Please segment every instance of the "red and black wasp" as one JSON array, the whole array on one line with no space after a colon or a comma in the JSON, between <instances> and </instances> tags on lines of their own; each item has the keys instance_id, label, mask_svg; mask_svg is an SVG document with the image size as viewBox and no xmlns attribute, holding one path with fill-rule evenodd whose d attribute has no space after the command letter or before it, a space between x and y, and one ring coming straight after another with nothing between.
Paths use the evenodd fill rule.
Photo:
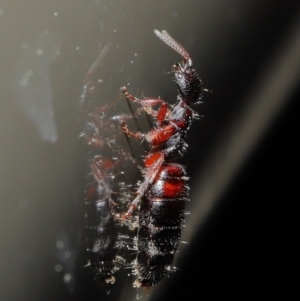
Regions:
<instances>
[{"instance_id":1,"label":"red and black wasp","mask_svg":"<svg viewBox=\"0 0 300 301\"><path fill-rule=\"evenodd\" d=\"M123 121L122 125L123 131L130 137L138 139L144 139L150 144L150 149L144 160L145 173L144 178L137 191L137 196L131 203L127 212L121 216L121 220L127 220L138 207L138 222L139 226L137 235L135 239L135 245L137 252L137 256L133 263L133 272L136 277L134 287L150 287L162 280L168 271L172 270L171 266L180 238L181 230L184 220L184 209L188 194L188 189L186 172L179 160L186 154L187 148L186 135L193 120L199 115L191 109L190 105L200 103L202 96L202 83L193 66L189 53L165 31L154 30L155 34L164 42L183 57L183 65L178 63L173 66L178 92L176 105L171 107L161 99L139 99L129 94L125 86L122 90L128 100L140 104L148 114L152 115L155 121L155 127L146 134L138 132L132 133ZM157 111L151 109L155 104L160 106Z\"/></svg>"},{"instance_id":2,"label":"red and black wasp","mask_svg":"<svg viewBox=\"0 0 300 301\"><path fill-rule=\"evenodd\" d=\"M114 279L113 274L118 270L124 256L126 261L133 261L128 264L132 267L135 278L134 287L143 287L150 288L162 280L168 272L173 270L172 265L173 259L180 241L181 229L184 223L185 203L188 199L188 178L181 160L187 152L186 136L193 120L198 118L198 114L192 110L191 105L200 103L202 98L202 83L193 66L189 53L165 31L160 32L155 30L155 34L164 42L182 56L183 64L178 63L173 66L173 70L178 91L176 104L172 106L160 99L145 98L139 99L131 95L124 86L121 90L128 101L140 105L142 109L154 118L154 127L148 133L132 132L128 129L126 122L128 117L107 118L104 122L100 116L101 109L91 114L87 122L88 128L84 135L89 145L98 147L99 153L93 156L91 163L91 173L96 191L93 203L97 218L95 224L91 225L91 231L94 237L90 240L90 251L94 257L91 261L96 277L112 283ZM133 164L132 156L125 155L117 155L118 159L111 164L105 159L107 155L100 153L105 149L100 146L103 142L103 133L114 133L110 138L119 135L112 120L117 120L126 136L147 141L150 147L143 159L143 181L139 184L133 201L126 200L129 208L123 212L119 208L119 203L112 200L113 190L109 183L111 170L125 158ZM118 238L126 227L135 228L133 235L133 245L137 255L133 260L121 252L122 257L118 257ZM122 152L116 145L115 150L118 154ZM152 108L156 105L160 107L156 110ZM131 220L136 220L133 227ZM105 147L110 144L105 141ZM110 108L112 105L103 108Z\"/></svg>"}]
</instances>

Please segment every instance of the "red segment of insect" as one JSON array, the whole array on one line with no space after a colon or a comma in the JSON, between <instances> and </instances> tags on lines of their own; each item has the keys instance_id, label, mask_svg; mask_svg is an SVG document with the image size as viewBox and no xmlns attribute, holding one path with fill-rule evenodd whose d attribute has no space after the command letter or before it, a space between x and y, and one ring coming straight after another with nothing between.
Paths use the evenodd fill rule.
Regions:
<instances>
[{"instance_id":1,"label":"red segment of insect","mask_svg":"<svg viewBox=\"0 0 300 301\"><path fill-rule=\"evenodd\" d=\"M128 136L137 139L146 139L150 146L150 150L144 159L145 172L143 181L138 188L136 197L130 204L128 211L120 217L120 221L127 221L139 207L138 218L139 224L137 236L134 240L137 255L132 265L133 273L136 277L134 287L150 287L162 280L168 271L172 270L172 263L180 238L181 230L184 220L184 209L188 193L187 177L184 167L178 162L185 154L187 150L186 134L190 127L193 120L199 116L191 109L189 105L200 103L202 96L202 83L195 70L189 53L165 31L160 32L155 30L155 34L164 42L183 57L183 64L176 63L173 67L178 90L177 101L174 107L170 107L167 103L160 99L139 99L129 94L125 86L121 89L128 100L140 104L144 110L154 118L156 126L146 134L130 131L124 121L122 125L123 131ZM155 105L161 105L157 111L151 109Z\"/></svg>"}]
</instances>

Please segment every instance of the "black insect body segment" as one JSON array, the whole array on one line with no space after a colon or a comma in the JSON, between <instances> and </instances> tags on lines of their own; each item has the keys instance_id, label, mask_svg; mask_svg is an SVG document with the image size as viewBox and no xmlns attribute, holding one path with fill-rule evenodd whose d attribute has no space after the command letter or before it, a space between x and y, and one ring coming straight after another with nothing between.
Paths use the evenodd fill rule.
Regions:
<instances>
[{"instance_id":1,"label":"black insect body segment","mask_svg":"<svg viewBox=\"0 0 300 301\"><path fill-rule=\"evenodd\" d=\"M138 139L146 139L150 145L150 149L144 160L145 172L144 179L137 191L137 196L131 203L127 212L121 216L121 220L126 221L139 207L139 226L137 235L134 240L137 253L136 258L133 262L133 273L136 277L134 287L150 287L162 280L168 271L172 270L172 262L180 240L181 229L184 221L184 209L188 193L187 176L184 168L178 161L187 151L186 135L192 122L198 115L191 109L189 105L199 103L202 96L202 83L193 67L192 61L186 50L179 44L165 31L160 32L155 29L155 34L183 57L183 65L177 63L173 67L178 90L177 102L175 106L171 107L161 99L139 99L129 94L125 86L122 90L128 100L140 104L155 120L156 126L146 134L130 132L124 122L122 125L123 131L130 137ZM161 105L157 111L151 108L155 105Z\"/></svg>"}]
</instances>

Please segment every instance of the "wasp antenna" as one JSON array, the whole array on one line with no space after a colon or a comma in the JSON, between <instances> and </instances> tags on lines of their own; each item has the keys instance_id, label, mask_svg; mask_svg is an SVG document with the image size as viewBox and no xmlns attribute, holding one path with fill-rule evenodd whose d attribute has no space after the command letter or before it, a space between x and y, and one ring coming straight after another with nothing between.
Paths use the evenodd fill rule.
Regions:
<instances>
[{"instance_id":1,"label":"wasp antenna","mask_svg":"<svg viewBox=\"0 0 300 301\"><path fill-rule=\"evenodd\" d=\"M89 69L86 76L85 77L83 81L84 84L89 82L91 79L95 74L99 66L110 49L112 45L111 41L107 42L100 52L97 58L90 68Z\"/></svg>"},{"instance_id":2,"label":"wasp antenna","mask_svg":"<svg viewBox=\"0 0 300 301\"><path fill-rule=\"evenodd\" d=\"M178 53L186 60L190 59L190 55L189 54L182 45L181 45L176 41L164 30L161 31L163 32L159 32L159 31L155 29L154 32L161 40Z\"/></svg>"}]
</instances>

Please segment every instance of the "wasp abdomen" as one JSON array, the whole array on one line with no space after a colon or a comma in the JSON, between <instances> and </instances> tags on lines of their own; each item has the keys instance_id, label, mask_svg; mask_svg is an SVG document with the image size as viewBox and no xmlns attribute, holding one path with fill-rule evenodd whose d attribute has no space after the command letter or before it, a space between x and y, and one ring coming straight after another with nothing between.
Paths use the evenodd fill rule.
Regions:
<instances>
[{"instance_id":1,"label":"wasp abdomen","mask_svg":"<svg viewBox=\"0 0 300 301\"><path fill-rule=\"evenodd\" d=\"M184 219L184 210L188 187L186 183L185 170L181 165L173 163L165 163L160 169L153 183L150 187L145 197L142 199L139 217L140 227L136 241L136 246L138 250L138 255L134 263L137 279L134 286L152 286L159 282L171 269L171 265L177 248L179 243L181 229Z\"/></svg>"}]
</instances>

